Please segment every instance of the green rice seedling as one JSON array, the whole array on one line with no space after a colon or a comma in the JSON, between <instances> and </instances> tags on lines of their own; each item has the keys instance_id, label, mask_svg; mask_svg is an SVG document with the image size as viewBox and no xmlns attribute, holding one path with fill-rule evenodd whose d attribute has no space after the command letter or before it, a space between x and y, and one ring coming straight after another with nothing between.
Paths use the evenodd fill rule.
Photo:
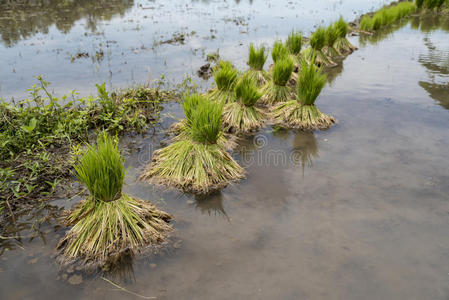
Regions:
<instances>
[{"instance_id":1,"label":"green rice seedling","mask_svg":"<svg viewBox=\"0 0 449 300\"><path fill-rule=\"evenodd\" d=\"M99 137L96 145L89 145L87 149L74 167L78 180L88 188L89 195L86 199L77 204L74 208L66 217L65 224L72 227L61 240L58 245L60 252L60 260L64 263L69 263L79 259L87 265L102 265L126 253L133 255L144 250L149 245L157 245L164 241L168 232L172 230L168 222L172 217L168 214L157 209L153 204L128 195L122 192L126 171L124 167L124 161L120 154L116 141L108 135L103 133Z\"/></svg>"},{"instance_id":2,"label":"green rice seedling","mask_svg":"<svg viewBox=\"0 0 449 300\"><path fill-rule=\"evenodd\" d=\"M286 41L286 46L289 51L290 55L292 55L297 60L302 48L302 32L294 31L292 31L288 36L287 40Z\"/></svg>"},{"instance_id":3,"label":"green rice seedling","mask_svg":"<svg viewBox=\"0 0 449 300\"><path fill-rule=\"evenodd\" d=\"M184 110L185 118L173 124L170 128L171 133L175 134L172 140L172 142L188 139L190 138L190 128L192 125L192 114L200 102L204 102L211 101L206 95L198 94L185 94L182 104L183 110ZM233 149L237 146L233 139L228 137L223 134L220 134L217 143L229 150Z\"/></svg>"},{"instance_id":4,"label":"green rice seedling","mask_svg":"<svg viewBox=\"0 0 449 300\"><path fill-rule=\"evenodd\" d=\"M326 76L321 72L321 68L317 68L314 63L302 63L302 69L299 75L297 87L297 99L281 103L273 107L272 114L275 124L281 127L293 128L303 130L326 129L330 127L335 121L335 119L323 113L315 106L315 102L326 82Z\"/></svg>"},{"instance_id":5,"label":"green rice seedling","mask_svg":"<svg viewBox=\"0 0 449 300\"><path fill-rule=\"evenodd\" d=\"M207 194L220 189L235 181L244 178L244 171L226 151L224 147L219 142L221 135L223 106L222 102L200 101L191 114L191 122L188 128L188 138L177 141L164 148L157 150L153 156L153 161L147 168L139 179L149 182L177 188L197 194Z\"/></svg>"},{"instance_id":6,"label":"green rice seedling","mask_svg":"<svg viewBox=\"0 0 449 300\"><path fill-rule=\"evenodd\" d=\"M284 57L289 55L289 51L287 47L280 41L279 40L274 42L271 54L273 62L275 63L280 59Z\"/></svg>"},{"instance_id":7,"label":"green rice seedling","mask_svg":"<svg viewBox=\"0 0 449 300\"><path fill-rule=\"evenodd\" d=\"M315 63L320 66L335 66L336 64L330 59L327 56L323 51L323 49L327 43L327 33L326 29L322 27L318 27L316 31L311 35L309 42L311 47L307 49L304 54L305 60L310 63L312 61L312 57Z\"/></svg>"},{"instance_id":8,"label":"green rice seedling","mask_svg":"<svg viewBox=\"0 0 449 300\"><path fill-rule=\"evenodd\" d=\"M227 102L232 100L233 88L236 81L238 77L238 72L229 61L220 61L218 65L213 69L213 74L216 85L216 88L212 89L209 94L211 100L218 101L222 101Z\"/></svg>"},{"instance_id":9,"label":"green rice seedling","mask_svg":"<svg viewBox=\"0 0 449 300\"><path fill-rule=\"evenodd\" d=\"M292 98L293 93L292 89L287 84L291 77L294 67L292 59L288 55L279 60L275 63L272 72L272 78L263 88L263 96L260 102L264 105L272 105L279 102L283 102L287 101Z\"/></svg>"},{"instance_id":10,"label":"green rice seedling","mask_svg":"<svg viewBox=\"0 0 449 300\"><path fill-rule=\"evenodd\" d=\"M349 27L342 17L341 17L333 24L337 33L338 37L334 44L334 48L340 53L343 54L349 54L358 49L356 47L349 42L346 36L347 36L349 29L348 30Z\"/></svg>"},{"instance_id":11,"label":"green rice seedling","mask_svg":"<svg viewBox=\"0 0 449 300\"><path fill-rule=\"evenodd\" d=\"M326 34L327 36L326 41L326 45L323 50L326 55L331 58L333 58L337 57L341 55L334 47L335 42L336 42L339 37L339 33L333 23L326 30Z\"/></svg>"},{"instance_id":12,"label":"green rice seedling","mask_svg":"<svg viewBox=\"0 0 449 300\"><path fill-rule=\"evenodd\" d=\"M243 77L237 84L235 88L235 95L236 101L225 105L223 115L223 121L225 128L229 131L239 134L243 133L244 134L255 132L263 125L264 115L261 109L255 106L256 102L260 99L262 95L253 79L249 77Z\"/></svg>"},{"instance_id":13,"label":"green rice seedling","mask_svg":"<svg viewBox=\"0 0 449 300\"><path fill-rule=\"evenodd\" d=\"M424 1L425 0L416 0L415 3L416 7L419 9L423 7Z\"/></svg>"},{"instance_id":14,"label":"green rice seedling","mask_svg":"<svg viewBox=\"0 0 449 300\"><path fill-rule=\"evenodd\" d=\"M266 50L264 46L260 46L257 50L252 43L249 48L249 55L248 64L250 68L246 73L246 75L254 79L259 86L265 85L269 78L269 74L263 69L268 56L266 53Z\"/></svg>"},{"instance_id":15,"label":"green rice seedling","mask_svg":"<svg viewBox=\"0 0 449 300\"><path fill-rule=\"evenodd\" d=\"M416 6L411 2L405 1L393 6L383 8L378 11L371 17L366 14L362 19L360 25L360 29L366 31L376 31L384 27L389 26L393 24L399 20L409 15L415 11Z\"/></svg>"}]
</instances>

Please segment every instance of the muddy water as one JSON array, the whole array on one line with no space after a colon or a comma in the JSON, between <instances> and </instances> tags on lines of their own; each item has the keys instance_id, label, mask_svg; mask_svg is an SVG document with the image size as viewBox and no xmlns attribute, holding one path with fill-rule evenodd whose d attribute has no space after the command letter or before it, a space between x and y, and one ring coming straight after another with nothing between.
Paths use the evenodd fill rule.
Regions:
<instances>
[{"instance_id":1,"label":"muddy water","mask_svg":"<svg viewBox=\"0 0 449 300\"><path fill-rule=\"evenodd\" d=\"M196 71L205 64L207 54L218 50L222 58L232 60L240 67L244 67L249 42L272 44L273 39L285 37L294 26L308 34L318 23L338 18L339 14L350 20L361 13L378 8L389 0L346 0L342 1L314 0L273 1L265 0L225 1L211 0L193 1L187 0L165 1L160 0L64 1L56 0L34 1L25 0L17 1L0 0L0 97L7 98L25 96L25 89L35 83L33 76L42 75L51 82L54 90L61 95L75 88L84 96L95 91L95 83L107 82L109 88L121 88L159 78L164 73L170 82L179 82L187 75L192 76L200 84L207 85L204 81L196 76ZM178 39L182 33L184 40Z\"/></svg>"},{"instance_id":2,"label":"muddy water","mask_svg":"<svg viewBox=\"0 0 449 300\"><path fill-rule=\"evenodd\" d=\"M297 133L266 128L255 137L241 141L240 146L233 154L247 169L247 180L227 188L219 194L202 199L134 182L153 150L160 146L161 134L141 140L133 138L137 150L129 155L127 163L130 167L127 190L134 195L157 202L163 208L176 216L173 249L153 257L139 260L122 267L117 273L102 275L135 294L168 299L449 299L449 179L447 153L449 146L449 114L447 103L449 96L449 39L445 20L420 22L403 23L400 29L360 41L361 49L343 61L343 66L334 71L317 103L324 112L331 113L340 123L329 131L314 133ZM63 235L52 216L61 206L71 206L66 200L54 202L55 206L39 210L37 217L22 216L17 222L23 228L39 224L38 235L31 237L25 229L20 244L15 240L2 241L0 261L0 299L142 299L116 288L96 274L87 275L76 270L60 271L51 256L57 237ZM179 106L169 105L165 111L179 115ZM172 120L167 117L161 127L167 128Z\"/></svg>"}]
</instances>

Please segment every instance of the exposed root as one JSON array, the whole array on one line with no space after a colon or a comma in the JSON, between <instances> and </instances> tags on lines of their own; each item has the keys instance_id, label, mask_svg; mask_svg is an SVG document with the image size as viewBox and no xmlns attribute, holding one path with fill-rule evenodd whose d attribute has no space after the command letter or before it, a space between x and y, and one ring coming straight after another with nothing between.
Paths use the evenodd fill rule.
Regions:
<instances>
[{"instance_id":1,"label":"exposed root","mask_svg":"<svg viewBox=\"0 0 449 300\"><path fill-rule=\"evenodd\" d=\"M260 70L250 69L245 73L258 84L256 85L260 87L266 84L270 79L270 77L269 73L263 70Z\"/></svg>"},{"instance_id":2,"label":"exposed root","mask_svg":"<svg viewBox=\"0 0 449 300\"><path fill-rule=\"evenodd\" d=\"M311 130L320 129L322 130L327 129L337 122L333 117L332 117L323 113L314 105L302 105L296 100L292 100L287 102L276 105L271 111L274 124L281 127L308 131Z\"/></svg>"},{"instance_id":3,"label":"exposed root","mask_svg":"<svg viewBox=\"0 0 449 300\"><path fill-rule=\"evenodd\" d=\"M339 37L336 41L334 45L334 47L336 50L344 55L348 55L358 49L357 47L353 45L345 38Z\"/></svg>"},{"instance_id":4,"label":"exposed root","mask_svg":"<svg viewBox=\"0 0 449 300\"><path fill-rule=\"evenodd\" d=\"M273 81L271 81L262 88L263 95L259 101L260 104L267 106L275 105L275 104L288 101L295 97L294 91L291 87L287 86L280 86L276 85Z\"/></svg>"},{"instance_id":5,"label":"exposed root","mask_svg":"<svg viewBox=\"0 0 449 300\"><path fill-rule=\"evenodd\" d=\"M262 110L254 106L249 107L236 102L225 104L223 115L223 123L227 131L232 132L238 134L246 134L253 133L259 130L262 126L264 122L265 115Z\"/></svg>"},{"instance_id":6,"label":"exposed root","mask_svg":"<svg viewBox=\"0 0 449 300\"><path fill-rule=\"evenodd\" d=\"M223 91L219 90L216 88L209 90L207 95L211 101L214 101L226 103L234 101L235 98L233 92L231 91Z\"/></svg>"},{"instance_id":7,"label":"exposed root","mask_svg":"<svg viewBox=\"0 0 449 300\"><path fill-rule=\"evenodd\" d=\"M223 188L232 182L243 179L245 172L223 147L217 144L204 144L196 143L190 140L181 140L156 151L153 156L153 161L144 172L139 179L148 182L181 189L184 191L199 194L208 194Z\"/></svg>"},{"instance_id":8,"label":"exposed root","mask_svg":"<svg viewBox=\"0 0 449 300\"><path fill-rule=\"evenodd\" d=\"M323 51L324 50L319 50L315 51L315 58L313 55L314 51L310 47L305 50L304 51L304 59L309 63L312 61L313 57L316 59L314 60L315 64L320 67L327 67L331 68L339 65L333 61L332 58L328 57Z\"/></svg>"},{"instance_id":9,"label":"exposed root","mask_svg":"<svg viewBox=\"0 0 449 300\"><path fill-rule=\"evenodd\" d=\"M102 266L122 255L133 255L149 250L147 246L157 246L164 242L172 228L168 223L172 219L171 215L158 209L149 202L123 194L119 199L108 202L91 199L84 200L77 204L67 215L64 221L65 226L73 226L60 241L57 247L60 251L58 259L63 264L72 263L79 259L87 266Z\"/></svg>"}]
</instances>

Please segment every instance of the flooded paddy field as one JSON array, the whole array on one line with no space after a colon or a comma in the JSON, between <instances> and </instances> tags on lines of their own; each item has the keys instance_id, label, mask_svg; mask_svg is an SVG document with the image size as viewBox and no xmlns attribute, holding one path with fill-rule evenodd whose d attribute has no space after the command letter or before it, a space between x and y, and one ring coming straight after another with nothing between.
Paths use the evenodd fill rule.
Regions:
<instances>
[{"instance_id":1,"label":"flooded paddy field","mask_svg":"<svg viewBox=\"0 0 449 300\"><path fill-rule=\"evenodd\" d=\"M84 96L95 91L95 83L106 82L108 87L115 89L148 82L163 75L172 83L181 81L187 74L204 86L210 84L197 77L196 71L207 62L207 54L218 52L223 59L231 60L239 67L246 67L247 48L250 42L271 44L276 38L285 38L294 27L307 35L318 25L336 19L341 15L349 21L372 9L377 9L389 1L383 0L344 1L312 0L290 1L233 1L175 1L121 0L116 1L38 1L26 1L22 2L0 1L0 52L2 59L2 70L0 74L0 97L7 98L13 97L18 98L25 95L25 88L35 83L33 76L44 75L46 80L52 83L52 87L59 96L75 89Z\"/></svg>"},{"instance_id":2,"label":"flooded paddy field","mask_svg":"<svg viewBox=\"0 0 449 300\"><path fill-rule=\"evenodd\" d=\"M62 199L37 207L32 215L17 216L16 230L23 238L0 240L0 299L44 299L64 297L70 299L139 299L153 297L164 299L446 299L449 295L449 163L447 159L449 140L449 18L431 16L413 17L388 31L382 31L372 36L350 38L360 48L328 73L328 83L317 101L323 112L332 114L340 122L329 130L308 133L264 128L255 136L241 140L232 155L246 169L247 179L208 197L197 197L138 182L137 178L166 137L164 131L175 121L171 116L183 116L178 103L167 104L162 112L165 116L155 133L142 137L124 137L123 143L134 143L134 150L128 153L126 161L128 169L126 192L154 202L175 216L172 248L159 254L125 263L112 272L87 274L76 268L62 269L54 260L55 246L64 233L57 220L58 213L80 199ZM331 4L327 1L299 1L295 6L307 8L292 15L287 27L270 13L264 27L257 22L248 35L228 32L225 22L208 49L220 48L220 54L243 68L248 43L262 41L271 43L276 36L285 37L295 24L306 32L321 22L342 14L347 18L380 6L381 2L343 1ZM85 94L90 92L88 83L100 82L109 71L105 65L91 72L81 73L92 61L68 61L60 54L69 74L53 69L45 72L57 91L86 86ZM173 53L166 66L158 65L161 58L148 53L156 67L175 78L191 69L193 73L206 59L200 55L185 54L188 45L165 45ZM210 7L225 5L238 16L258 9L257 2L243 2L188 2L188 7L198 7L209 13L209 20L216 18ZM2 95L19 95L32 81L27 70L21 83L2 70ZM121 75L108 80L116 88L149 76L140 63L145 54L135 54L136 79ZM48 31L12 40L5 53L40 36L47 43ZM115 16L118 28L127 14L139 12L139 4L133 3ZM286 20L294 12L280 8L292 4L272 4ZM152 6L157 14L159 5L157 1L143 3L143 7ZM131 50L127 50L121 61L131 61ZM203 26L192 21L199 33ZM263 21L260 11L253 18ZM135 42L135 37L123 38L129 42ZM165 27L167 39L172 32ZM4 87L9 79L13 83Z\"/></svg>"}]
</instances>

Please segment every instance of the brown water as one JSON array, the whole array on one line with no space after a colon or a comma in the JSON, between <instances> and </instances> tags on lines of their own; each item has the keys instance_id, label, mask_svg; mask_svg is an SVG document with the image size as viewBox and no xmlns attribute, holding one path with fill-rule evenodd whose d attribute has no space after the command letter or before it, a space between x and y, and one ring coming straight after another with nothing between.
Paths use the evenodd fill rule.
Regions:
<instances>
[{"instance_id":1,"label":"brown water","mask_svg":"<svg viewBox=\"0 0 449 300\"><path fill-rule=\"evenodd\" d=\"M157 202L163 208L176 216L174 237L175 248L160 255L136 261L122 268L119 273L102 275L137 294L165 299L449 299L449 162L447 158L449 146L449 54L448 21L431 18L422 24L416 20L403 25L399 30L361 41L361 48L343 62L343 67L333 72L331 82L318 99L319 108L339 119L339 124L328 131L312 133L274 132L268 126L255 137L243 141L233 155L247 168L247 179L223 190L220 194L201 199L136 182L136 178L163 137L163 133L141 140L133 138L139 150L127 157L130 168L127 190L134 195ZM97 274L88 275L75 271L67 276L82 276L84 282L74 286L63 278L68 272L60 271L50 254L62 232L51 217L62 206L71 206L64 199L38 211L36 218L23 216L18 220L21 228L31 227L34 221L50 218L40 226L37 237L2 241L0 261L0 299L140 299L109 284ZM179 106L167 105L166 112L179 114ZM167 117L161 127L167 128L172 120Z\"/></svg>"}]
</instances>

